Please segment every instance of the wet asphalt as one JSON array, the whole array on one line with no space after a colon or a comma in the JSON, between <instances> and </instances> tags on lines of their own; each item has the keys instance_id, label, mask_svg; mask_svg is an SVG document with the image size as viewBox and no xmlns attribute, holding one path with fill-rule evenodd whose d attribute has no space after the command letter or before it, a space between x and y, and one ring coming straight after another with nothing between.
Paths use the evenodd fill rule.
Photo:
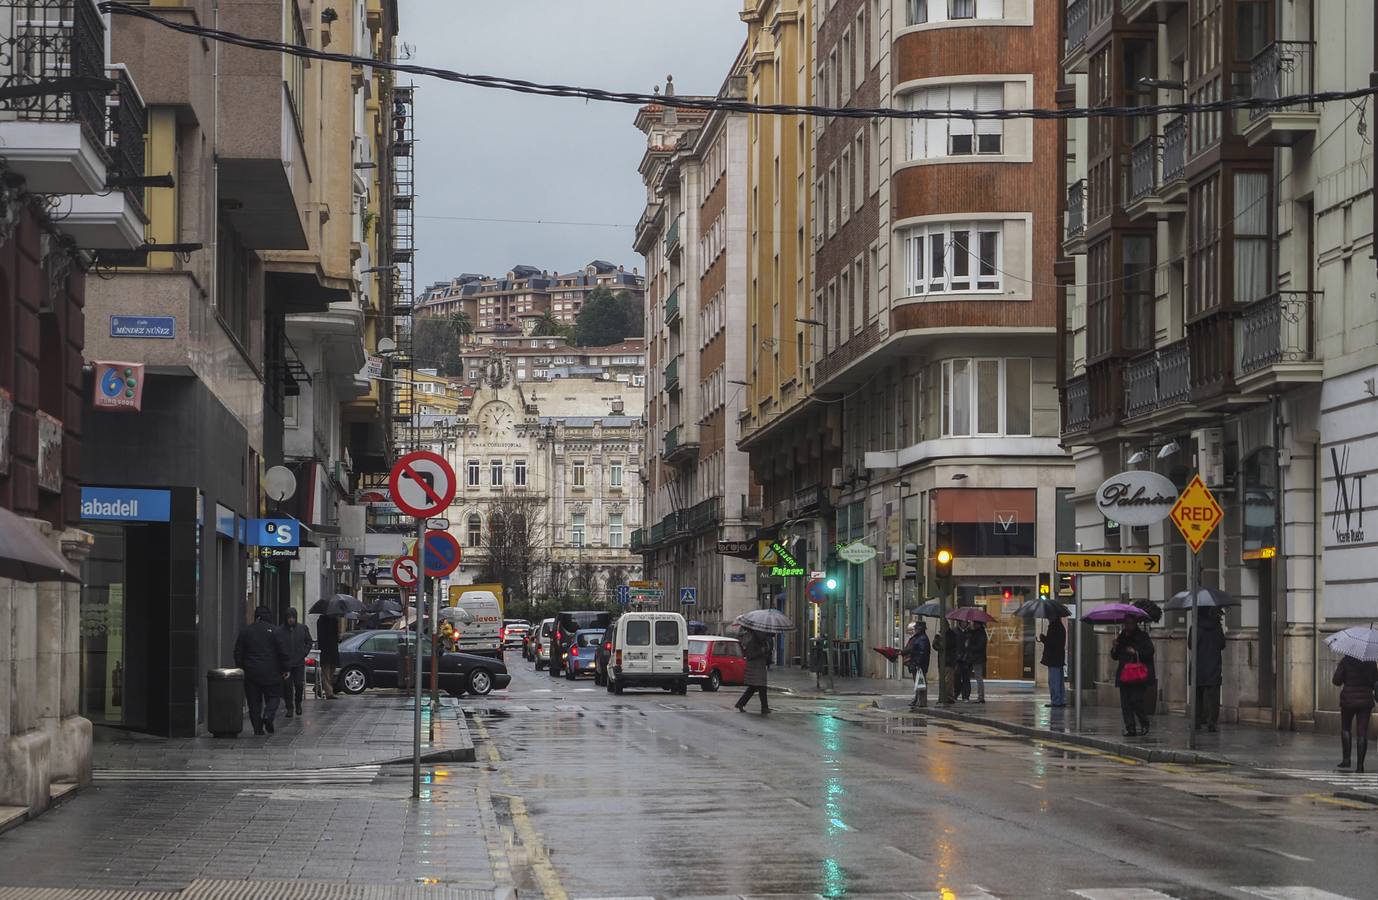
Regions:
<instances>
[{"instance_id":1,"label":"wet asphalt","mask_svg":"<svg viewBox=\"0 0 1378 900\"><path fill-rule=\"evenodd\" d=\"M738 688L711 694L692 687L687 698L650 690L615 696L585 680L554 679L509 652L512 687L482 700L466 699L480 743L480 767L490 775L495 799L529 825L512 874L526 892L581 897L772 895L967 897L1086 897L1095 900L1240 897L1378 897L1378 807L1345 799L1318 782L1243 769L1147 764L1069 745L1040 743L963 723L884 713L862 698L811 700L776 694L769 717L733 711Z\"/></svg>"}]
</instances>

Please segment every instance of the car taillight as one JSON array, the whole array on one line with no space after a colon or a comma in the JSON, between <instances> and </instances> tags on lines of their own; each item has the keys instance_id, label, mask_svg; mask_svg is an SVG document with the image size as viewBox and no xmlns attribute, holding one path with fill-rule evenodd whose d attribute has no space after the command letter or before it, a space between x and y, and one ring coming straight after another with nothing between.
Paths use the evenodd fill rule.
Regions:
<instances>
[{"instance_id":1,"label":"car taillight","mask_svg":"<svg viewBox=\"0 0 1378 900\"><path fill-rule=\"evenodd\" d=\"M577 648L573 648L569 655L577 658L579 655Z\"/></svg>"},{"instance_id":2,"label":"car taillight","mask_svg":"<svg viewBox=\"0 0 1378 900\"><path fill-rule=\"evenodd\" d=\"M612 648L612 642L608 642L604 644L604 650L611 652Z\"/></svg>"},{"instance_id":3,"label":"car taillight","mask_svg":"<svg viewBox=\"0 0 1378 900\"><path fill-rule=\"evenodd\" d=\"M499 641L505 641L506 637L506 630L507 629L500 627L499 634Z\"/></svg>"},{"instance_id":4,"label":"car taillight","mask_svg":"<svg viewBox=\"0 0 1378 900\"><path fill-rule=\"evenodd\" d=\"M620 668L622 665L622 650L618 649L615 654L615 666Z\"/></svg>"},{"instance_id":5,"label":"car taillight","mask_svg":"<svg viewBox=\"0 0 1378 900\"><path fill-rule=\"evenodd\" d=\"M316 667L316 660L309 658L306 661L306 667Z\"/></svg>"}]
</instances>

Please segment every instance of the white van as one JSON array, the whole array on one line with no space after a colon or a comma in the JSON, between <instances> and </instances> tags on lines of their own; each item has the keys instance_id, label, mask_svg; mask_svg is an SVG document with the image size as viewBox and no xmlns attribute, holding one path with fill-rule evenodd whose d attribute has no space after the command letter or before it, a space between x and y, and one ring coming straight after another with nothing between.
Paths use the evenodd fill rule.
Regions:
<instances>
[{"instance_id":1,"label":"white van","mask_svg":"<svg viewBox=\"0 0 1378 900\"><path fill-rule=\"evenodd\" d=\"M621 695L626 687L648 686L664 688L679 694L687 693L688 675L687 625L683 615L667 612L627 612L616 621L612 652L612 664L607 686L609 692Z\"/></svg>"},{"instance_id":2,"label":"white van","mask_svg":"<svg viewBox=\"0 0 1378 900\"><path fill-rule=\"evenodd\" d=\"M472 617L473 622L458 626L460 635L458 649L462 652L501 657L501 631L503 623L503 611L495 594L490 590L464 591L452 604L462 608Z\"/></svg>"}]
</instances>

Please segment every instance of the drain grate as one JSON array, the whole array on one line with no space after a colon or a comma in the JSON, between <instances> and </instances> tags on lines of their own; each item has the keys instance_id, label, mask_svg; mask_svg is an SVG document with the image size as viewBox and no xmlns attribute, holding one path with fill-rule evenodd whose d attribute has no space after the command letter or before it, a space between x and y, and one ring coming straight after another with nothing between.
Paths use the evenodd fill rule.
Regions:
<instances>
[{"instance_id":1,"label":"drain grate","mask_svg":"<svg viewBox=\"0 0 1378 900\"><path fill-rule=\"evenodd\" d=\"M0 900L262 900L267 897L276 900L516 900L516 892L511 888L494 888L490 885L427 884L409 885L363 885L328 882L196 881L181 892L77 888L0 887Z\"/></svg>"}]
</instances>

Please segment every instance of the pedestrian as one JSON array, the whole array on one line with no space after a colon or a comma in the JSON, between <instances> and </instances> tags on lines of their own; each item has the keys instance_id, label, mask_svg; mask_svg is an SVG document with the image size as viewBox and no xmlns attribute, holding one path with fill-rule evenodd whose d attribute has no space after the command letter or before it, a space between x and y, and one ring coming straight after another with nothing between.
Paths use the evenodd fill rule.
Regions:
<instances>
[{"instance_id":1,"label":"pedestrian","mask_svg":"<svg viewBox=\"0 0 1378 900\"><path fill-rule=\"evenodd\" d=\"M1038 636L1038 641L1044 645L1040 662L1048 671L1050 706L1056 708L1062 708L1067 706L1066 695L1065 671L1067 631L1060 615L1049 618L1045 633Z\"/></svg>"},{"instance_id":2,"label":"pedestrian","mask_svg":"<svg viewBox=\"0 0 1378 900\"><path fill-rule=\"evenodd\" d=\"M312 639L309 628L303 623L298 622L296 609L288 608L286 615L282 636L289 665L289 675L284 686L284 696L285 718L292 718L294 713L298 716L302 716L302 705L305 687L305 663L312 647Z\"/></svg>"},{"instance_id":3,"label":"pedestrian","mask_svg":"<svg viewBox=\"0 0 1378 900\"><path fill-rule=\"evenodd\" d=\"M972 637L969 622L963 620L957 624L957 633L959 641L957 649L957 678L956 695L966 702L970 701L972 673L972 659L970 653L970 644Z\"/></svg>"},{"instance_id":4,"label":"pedestrian","mask_svg":"<svg viewBox=\"0 0 1378 900\"><path fill-rule=\"evenodd\" d=\"M966 695L965 699L969 700L973 680L977 691L977 703L985 704L984 681L987 657L988 634L984 623L979 621L968 624L965 647L967 678L965 686Z\"/></svg>"},{"instance_id":5,"label":"pedestrian","mask_svg":"<svg viewBox=\"0 0 1378 900\"><path fill-rule=\"evenodd\" d=\"M942 663L945 686L945 692L940 702L947 704L954 703L958 693L959 658L964 634L954 625L941 626L936 644L937 648L942 654Z\"/></svg>"},{"instance_id":6,"label":"pedestrian","mask_svg":"<svg viewBox=\"0 0 1378 900\"><path fill-rule=\"evenodd\" d=\"M1364 773L1370 718L1375 705L1375 690L1378 686L1378 663L1346 656L1339 662L1332 678L1333 684L1340 687L1341 733L1343 756L1339 768L1348 769L1351 763L1351 746L1356 735L1358 745L1356 773Z\"/></svg>"},{"instance_id":7,"label":"pedestrian","mask_svg":"<svg viewBox=\"0 0 1378 900\"><path fill-rule=\"evenodd\" d=\"M320 615L317 621L317 640L319 648L319 654L317 679L324 692L325 700L338 699L334 687L334 679L339 660L340 617L332 615ZM342 583L337 586L340 593L350 593L349 585Z\"/></svg>"},{"instance_id":8,"label":"pedestrian","mask_svg":"<svg viewBox=\"0 0 1378 900\"><path fill-rule=\"evenodd\" d=\"M255 621L242 627L237 637L234 650L235 665L244 672L244 689L248 703L250 720L255 734L274 733L274 719L282 697L284 680L289 670L286 648L279 629L271 624L272 612L268 606L258 606L255 611Z\"/></svg>"},{"instance_id":9,"label":"pedestrian","mask_svg":"<svg viewBox=\"0 0 1378 900\"><path fill-rule=\"evenodd\" d=\"M1221 687L1223 683L1223 653L1227 643L1218 608L1201 608L1199 612L1199 631L1195 637L1195 653L1196 677L1194 727L1197 731L1204 727L1211 732L1218 732ZM1193 638L1189 631L1188 640Z\"/></svg>"},{"instance_id":10,"label":"pedestrian","mask_svg":"<svg viewBox=\"0 0 1378 900\"><path fill-rule=\"evenodd\" d=\"M914 681L914 694L910 704L911 709L919 707L921 691L926 697L927 686L926 682L931 656L931 643L926 631L926 623L920 621L909 626L909 636L904 649L907 668Z\"/></svg>"},{"instance_id":11,"label":"pedestrian","mask_svg":"<svg viewBox=\"0 0 1378 900\"><path fill-rule=\"evenodd\" d=\"M760 696L760 714L765 715L770 713L767 695L768 671L771 647L769 638L764 634L748 628L742 628L741 643L746 660L745 679L746 689L734 706L739 712L744 710L747 703L754 694Z\"/></svg>"},{"instance_id":12,"label":"pedestrian","mask_svg":"<svg viewBox=\"0 0 1378 900\"><path fill-rule=\"evenodd\" d=\"M1150 720L1145 705L1147 690L1154 677L1154 646L1148 634L1140 628L1136 619L1126 619L1111 649L1111 657L1118 661L1115 682L1120 693L1122 717L1125 727L1124 736L1148 735L1150 729Z\"/></svg>"}]
</instances>

